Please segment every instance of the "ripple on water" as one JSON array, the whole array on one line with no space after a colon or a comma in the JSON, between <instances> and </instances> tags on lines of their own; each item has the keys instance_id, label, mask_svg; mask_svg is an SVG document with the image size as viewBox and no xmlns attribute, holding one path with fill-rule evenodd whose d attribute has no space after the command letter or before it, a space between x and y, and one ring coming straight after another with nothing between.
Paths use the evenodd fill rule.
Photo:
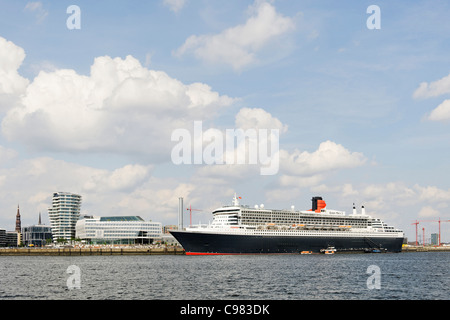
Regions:
<instances>
[{"instance_id":1,"label":"ripple on water","mask_svg":"<svg viewBox=\"0 0 450 320\"><path fill-rule=\"evenodd\" d=\"M203 256L198 257L180 256L110 256L66 257L0 257L0 266L3 275L0 279L0 299L110 299L114 300L169 299L232 299L236 300L257 299L275 299L279 300L300 299L362 299L449 299L449 271L450 253L403 253L399 254L336 255L332 256L317 255L307 256L296 255L288 256ZM77 265L81 271L81 289L68 290L66 282L69 276L66 271L69 265ZM369 290L367 286L367 268L372 265L378 266L381 272L380 277L381 289Z\"/></svg>"}]
</instances>

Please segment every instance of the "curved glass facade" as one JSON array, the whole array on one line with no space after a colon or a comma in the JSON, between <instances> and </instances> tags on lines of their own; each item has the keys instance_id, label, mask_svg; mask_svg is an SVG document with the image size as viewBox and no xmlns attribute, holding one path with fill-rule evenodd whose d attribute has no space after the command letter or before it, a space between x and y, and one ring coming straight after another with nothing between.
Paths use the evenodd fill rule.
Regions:
<instances>
[{"instance_id":1,"label":"curved glass facade","mask_svg":"<svg viewBox=\"0 0 450 320\"><path fill-rule=\"evenodd\" d=\"M76 237L89 243L94 244L148 244L154 242L152 241L162 239L162 224L158 222L144 221L140 216L115 216L113 217L86 217L78 221L76 225Z\"/></svg>"}]
</instances>

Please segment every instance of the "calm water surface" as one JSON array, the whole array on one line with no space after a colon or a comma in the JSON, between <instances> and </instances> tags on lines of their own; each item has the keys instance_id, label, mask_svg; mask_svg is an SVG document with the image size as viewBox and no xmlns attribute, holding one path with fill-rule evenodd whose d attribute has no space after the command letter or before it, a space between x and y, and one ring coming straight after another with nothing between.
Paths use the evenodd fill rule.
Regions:
<instances>
[{"instance_id":1,"label":"calm water surface","mask_svg":"<svg viewBox=\"0 0 450 320\"><path fill-rule=\"evenodd\" d=\"M410 299L425 300L450 298L450 253L427 253L376 254L348 254L328 256L322 255L241 256L120 256L40 257L0 257L0 299L65 299L81 299L146 300L163 299L167 300L228 299L244 300L249 299L279 300L304 299L352 299L356 300L377 299ZM81 288L69 290L67 280L71 275L66 272L70 265L78 266L81 272L80 277ZM380 289L369 289L367 285L368 278L373 276L367 272L369 266L377 266L379 270Z\"/></svg>"}]
</instances>

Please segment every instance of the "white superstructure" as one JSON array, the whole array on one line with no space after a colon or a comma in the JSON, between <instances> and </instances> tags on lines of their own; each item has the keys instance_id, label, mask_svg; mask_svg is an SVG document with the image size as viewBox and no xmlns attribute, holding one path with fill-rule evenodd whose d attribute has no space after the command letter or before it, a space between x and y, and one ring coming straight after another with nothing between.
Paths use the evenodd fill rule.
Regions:
<instances>
[{"instance_id":1,"label":"white superstructure","mask_svg":"<svg viewBox=\"0 0 450 320\"><path fill-rule=\"evenodd\" d=\"M326 237L378 237L390 237L399 238L404 237L403 231L388 225L378 218L372 217L366 214L364 209L358 214L354 206L352 214L348 215L343 211L328 210L324 201L320 197L321 206L314 210L295 211L293 207L289 210L277 210L265 209L263 205L252 208L248 206L240 205L238 199L235 194L232 206L223 206L213 211L213 222L207 225L198 225L185 228L188 232L246 235L281 236L303 236Z\"/></svg>"}]
</instances>

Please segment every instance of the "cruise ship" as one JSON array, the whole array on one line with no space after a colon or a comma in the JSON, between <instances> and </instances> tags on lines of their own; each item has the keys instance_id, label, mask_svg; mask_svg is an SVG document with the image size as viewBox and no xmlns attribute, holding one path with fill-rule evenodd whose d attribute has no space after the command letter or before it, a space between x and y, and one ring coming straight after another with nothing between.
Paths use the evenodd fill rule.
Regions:
<instances>
[{"instance_id":1,"label":"cruise ship","mask_svg":"<svg viewBox=\"0 0 450 320\"><path fill-rule=\"evenodd\" d=\"M268 254L298 254L302 252L319 253L329 248L339 252L345 251L386 252L401 252L404 235L403 231L386 224L380 219L366 215L364 205L358 214L353 203L353 213L346 215L345 211L330 210L326 208L326 204L322 197L312 197L312 209L297 212L292 205L291 209L275 210L265 209L263 205L251 207L239 204L239 198L235 195L232 204L221 207L212 212L213 222L207 225L193 225L181 230L170 230L171 233L183 247L187 255Z\"/></svg>"}]
</instances>

